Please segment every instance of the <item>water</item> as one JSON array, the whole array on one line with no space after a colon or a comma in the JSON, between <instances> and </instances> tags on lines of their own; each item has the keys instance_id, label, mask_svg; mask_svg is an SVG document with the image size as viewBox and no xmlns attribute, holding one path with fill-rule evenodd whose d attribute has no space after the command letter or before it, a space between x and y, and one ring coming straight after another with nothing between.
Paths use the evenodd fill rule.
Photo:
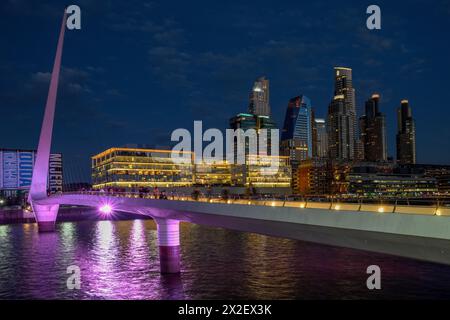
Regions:
<instances>
[{"instance_id":1,"label":"water","mask_svg":"<svg viewBox=\"0 0 450 320\"><path fill-rule=\"evenodd\" d=\"M400 299L423 298L450 298L450 267L384 255L238 232L187 224L181 225L182 257L182 273L178 275L162 276L159 272L158 250L155 224L150 220L134 220L130 221L91 221L58 223L56 234L39 234L34 224L0 226L0 298L37 299L330 299L367 299L390 298ZM382 289L378 291L369 291L366 286L366 267L373 264L380 265L382 273ZM66 284L68 276L67 267L71 265L78 265L81 270L81 290L68 290Z\"/></svg>"}]
</instances>

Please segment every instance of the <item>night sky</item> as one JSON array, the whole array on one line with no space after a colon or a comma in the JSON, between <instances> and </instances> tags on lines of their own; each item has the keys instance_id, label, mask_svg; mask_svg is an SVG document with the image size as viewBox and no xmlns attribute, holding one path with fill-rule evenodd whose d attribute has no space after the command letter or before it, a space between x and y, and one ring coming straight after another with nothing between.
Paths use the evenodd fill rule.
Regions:
<instances>
[{"instance_id":1,"label":"night sky","mask_svg":"<svg viewBox=\"0 0 450 320\"><path fill-rule=\"evenodd\" d=\"M288 100L300 94L309 96L318 116L323 118L333 94L333 65L352 67L359 117L365 101L373 91L382 95L381 109L387 116L389 155L395 157L396 109L404 97L410 100L417 126L417 158L420 163L450 164L450 1L307 1L121 1L75 0L67 3L80 5L82 12L82 30L66 32L63 65L56 114L53 149L64 154L67 178L72 181L89 180L90 156L110 147L133 143L163 146L170 145L170 133L180 127L192 130L194 120L204 120L204 128L227 128L229 118L239 112L247 112L249 91L255 78L264 75L270 79L271 108L274 119L281 126ZM0 4L0 148L36 148L64 5L61 1L3 0ZM366 7L377 3L382 9L382 30L371 31L366 28Z\"/></svg>"}]
</instances>

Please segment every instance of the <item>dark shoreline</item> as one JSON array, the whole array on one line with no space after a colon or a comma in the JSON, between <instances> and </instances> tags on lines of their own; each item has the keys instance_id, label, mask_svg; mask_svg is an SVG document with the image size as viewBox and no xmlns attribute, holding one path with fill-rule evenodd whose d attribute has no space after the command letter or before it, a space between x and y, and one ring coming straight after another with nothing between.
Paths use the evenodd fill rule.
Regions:
<instances>
[{"instance_id":1,"label":"dark shoreline","mask_svg":"<svg viewBox=\"0 0 450 320\"><path fill-rule=\"evenodd\" d=\"M96 209L81 207L62 207L59 211L57 219L57 222L71 222L91 220L91 221L108 220L122 220L145 219L150 219L152 218L139 215L120 212L115 212L112 216L108 217L101 216ZM0 225L32 223L36 222L33 214L20 209L14 209L10 210L0 210Z\"/></svg>"}]
</instances>

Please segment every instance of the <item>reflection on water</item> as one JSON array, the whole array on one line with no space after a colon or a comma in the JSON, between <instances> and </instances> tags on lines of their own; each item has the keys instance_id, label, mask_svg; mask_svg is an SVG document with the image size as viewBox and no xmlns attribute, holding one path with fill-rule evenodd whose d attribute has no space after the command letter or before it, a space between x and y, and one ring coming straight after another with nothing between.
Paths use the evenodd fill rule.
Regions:
<instances>
[{"instance_id":1,"label":"reflection on water","mask_svg":"<svg viewBox=\"0 0 450 320\"><path fill-rule=\"evenodd\" d=\"M290 299L331 298L340 299L363 298L450 298L450 267L376 254L312 244L303 242L186 224L182 224L181 233L182 274L160 276L155 223L149 219L128 221L87 221L74 223L70 222L57 224L57 233L39 234L35 224L0 225L0 298L83 299L215 299L219 298L236 299ZM369 291L366 287L366 267L373 264L380 265L382 272L382 291ZM81 290L67 290L66 283L68 276L67 267L77 265L81 270Z\"/></svg>"}]
</instances>

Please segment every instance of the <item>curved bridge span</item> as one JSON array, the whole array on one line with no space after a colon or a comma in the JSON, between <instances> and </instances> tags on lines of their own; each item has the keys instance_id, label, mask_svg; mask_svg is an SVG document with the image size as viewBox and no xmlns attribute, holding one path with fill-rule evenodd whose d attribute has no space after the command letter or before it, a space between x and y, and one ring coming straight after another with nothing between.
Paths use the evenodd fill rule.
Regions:
<instances>
[{"instance_id":1,"label":"curved bridge span","mask_svg":"<svg viewBox=\"0 0 450 320\"><path fill-rule=\"evenodd\" d=\"M38 205L49 207L63 205L79 205L99 208L106 203L116 210L152 217L158 225L158 236L161 245L172 246L179 246L179 221L235 230L306 241L323 244L377 252L441 263L450 264L450 217L432 214L394 213L367 212L351 210L338 210L305 208L301 202L268 201L258 204L248 200L235 200L227 201L212 199L202 201L184 200L161 200L119 195L71 193L53 196L37 201ZM411 207L410 211L414 212L417 208Z\"/></svg>"}]
</instances>

